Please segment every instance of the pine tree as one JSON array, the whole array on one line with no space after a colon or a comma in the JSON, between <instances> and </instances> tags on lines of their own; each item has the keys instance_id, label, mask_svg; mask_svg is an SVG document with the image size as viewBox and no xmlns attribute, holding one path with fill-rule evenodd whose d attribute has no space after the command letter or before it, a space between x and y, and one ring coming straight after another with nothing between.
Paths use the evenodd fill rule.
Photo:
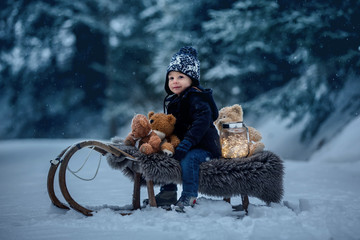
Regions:
<instances>
[{"instance_id":1,"label":"pine tree","mask_svg":"<svg viewBox=\"0 0 360 240\"><path fill-rule=\"evenodd\" d=\"M292 125L308 117L307 123L302 135L303 141L312 139L324 123L334 111L336 96L351 76L355 75L359 76L360 62L357 39L359 35L359 5L358 1L306 1L238 1L229 9L211 12L212 18L202 25L207 33L204 43L207 63L208 68L204 74L208 81L218 82L222 93L218 97L223 105L236 102L244 103L248 113L255 110L262 113L271 111L280 112L283 117L292 119Z\"/></svg>"}]
</instances>

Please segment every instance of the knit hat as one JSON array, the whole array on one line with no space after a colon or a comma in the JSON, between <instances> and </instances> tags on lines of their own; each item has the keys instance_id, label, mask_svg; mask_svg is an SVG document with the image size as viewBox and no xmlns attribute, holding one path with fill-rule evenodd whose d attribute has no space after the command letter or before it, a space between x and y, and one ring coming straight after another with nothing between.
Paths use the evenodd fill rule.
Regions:
<instances>
[{"instance_id":1,"label":"knit hat","mask_svg":"<svg viewBox=\"0 0 360 240\"><path fill-rule=\"evenodd\" d=\"M197 86L199 85L200 77L200 63L197 57L197 50L189 46L185 46L187 47L183 47L175 54L174 54L167 69L166 79L165 84L165 89L168 94L173 94L169 88L168 85L168 76L169 72L174 71L180 72L187 75L188 76L192 79L192 86Z\"/></svg>"}]
</instances>

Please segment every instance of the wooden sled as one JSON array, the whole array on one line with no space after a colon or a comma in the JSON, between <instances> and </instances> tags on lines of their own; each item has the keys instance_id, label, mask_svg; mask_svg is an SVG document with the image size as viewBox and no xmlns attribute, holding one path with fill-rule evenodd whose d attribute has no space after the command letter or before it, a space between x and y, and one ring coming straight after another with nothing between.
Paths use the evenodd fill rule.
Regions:
<instances>
[{"instance_id":1,"label":"wooden sled","mask_svg":"<svg viewBox=\"0 0 360 240\"><path fill-rule=\"evenodd\" d=\"M68 203L70 207L83 214L87 216L92 216L93 210L85 208L74 200L68 190L66 183L66 173L67 167L72 156L78 151L84 148L92 148L104 156L109 153L117 157L126 157L128 160L136 162L137 160L132 156L121 150L117 148L111 144L98 141L83 141L71 146L70 146L63 150L55 159L50 161L51 165L48 173L47 182L47 186L48 194L52 202L56 207L69 210L70 208L59 200L55 193L54 186L54 180L56 172L60 165L59 176L59 184L62 194L64 198ZM136 172L134 175L134 185L132 202L133 210L140 209L140 185L141 173ZM151 207L157 207L155 198L153 184L150 179L147 184L149 199L149 203ZM120 213L123 215L127 215L130 213Z\"/></svg>"},{"instance_id":2,"label":"wooden sled","mask_svg":"<svg viewBox=\"0 0 360 240\"><path fill-rule=\"evenodd\" d=\"M149 170L154 162L150 157L155 157L157 162L164 161L174 161L174 159L164 157L163 154L155 154L147 156L130 151L131 155L126 147L121 150L122 146L117 144L91 140L92 141L83 141L68 147L59 154L56 159L50 161L51 165L48 173L47 184L47 188L50 199L54 205L62 209L70 209L67 205L61 202L55 194L54 185L54 180L57 169L60 167L59 174L59 182L61 193L71 208L87 216L92 216L93 210L84 207L74 200L69 192L66 183L66 173L69 162L74 154L84 148L91 148L101 154L108 157L108 162L112 168L117 168L116 165L120 161L122 165L118 168L123 170L123 173L133 180L132 210L140 209L140 191L141 185L146 184L149 202L150 207L157 207L154 191L154 180L156 184L167 183L165 182L159 182L158 176L154 176ZM213 190L200 185L203 181L206 186L206 180L211 180L215 177L206 178L202 177L200 182L199 191L209 195L216 196L222 195L226 201L230 202L230 197L237 195L241 196L243 210L247 213L249 204L249 200L248 195L257 197L268 203L280 201L283 193L282 183L283 167L281 161L274 167L278 169L273 174L277 180L278 184L273 184L274 181L270 182L272 189L272 185L277 185L275 189L269 192L263 190L254 192L252 183L245 185L242 183L237 187L230 182L228 187L219 187L225 189L224 194L218 192L216 183ZM210 172L214 172L214 166L216 167L217 161L212 159L211 164L203 165L203 171L205 175L209 172L205 169L210 168ZM239 163L235 162L235 166L241 164L242 170L250 168L242 159ZM123 215L128 215L132 212L127 211L119 213ZM243 175L239 178L245 181L251 181L251 179L243 179ZM141 167L128 167L131 165L141 165ZM163 170L155 169L155 172L160 172ZM235 192L231 192L234 185ZM260 162L255 162L257 166ZM268 177L266 174L263 178ZM173 182L177 182L175 178ZM122 163L127 162L127 164Z\"/></svg>"}]
</instances>

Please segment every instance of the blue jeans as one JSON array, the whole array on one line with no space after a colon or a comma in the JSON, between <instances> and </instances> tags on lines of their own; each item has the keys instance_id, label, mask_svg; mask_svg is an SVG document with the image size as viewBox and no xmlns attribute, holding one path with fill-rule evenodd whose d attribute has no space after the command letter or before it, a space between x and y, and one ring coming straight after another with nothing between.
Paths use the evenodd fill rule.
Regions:
<instances>
[{"instance_id":1,"label":"blue jeans","mask_svg":"<svg viewBox=\"0 0 360 240\"><path fill-rule=\"evenodd\" d=\"M207 161L211 159L212 156L211 153L202 149L191 149L180 162L182 171L182 178L183 190L181 196L198 197L199 178L200 164Z\"/></svg>"},{"instance_id":2,"label":"blue jeans","mask_svg":"<svg viewBox=\"0 0 360 240\"><path fill-rule=\"evenodd\" d=\"M181 161L182 176L183 186L183 190L182 195L187 196L193 197L197 197L198 195L199 176L200 164L212 158L211 153L201 149L191 149ZM177 185L172 183L168 184L162 186L160 190L163 191L177 191Z\"/></svg>"}]
</instances>

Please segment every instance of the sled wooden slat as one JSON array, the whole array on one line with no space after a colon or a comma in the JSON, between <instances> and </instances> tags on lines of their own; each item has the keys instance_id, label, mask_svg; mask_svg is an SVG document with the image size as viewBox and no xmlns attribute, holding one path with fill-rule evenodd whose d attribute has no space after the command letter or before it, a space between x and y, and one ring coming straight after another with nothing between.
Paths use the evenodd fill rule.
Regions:
<instances>
[{"instance_id":1,"label":"sled wooden slat","mask_svg":"<svg viewBox=\"0 0 360 240\"><path fill-rule=\"evenodd\" d=\"M246 213L247 215L248 213L249 200L248 195L241 195L242 205Z\"/></svg>"},{"instance_id":2,"label":"sled wooden slat","mask_svg":"<svg viewBox=\"0 0 360 240\"><path fill-rule=\"evenodd\" d=\"M119 156L123 155L131 159L135 160L135 158L129 154L116 147L112 145L108 145L108 147L112 152L115 155Z\"/></svg>"},{"instance_id":3,"label":"sled wooden slat","mask_svg":"<svg viewBox=\"0 0 360 240\"><path fill-rule=\"evenodd\" d=\"M47 188L49 196L53 204L58 207L64 209L70 209L70 208L61 202L57 197L54 190L54 180L56 172L60 162L56 163L58 164L53 163L52 162L49 170L47 180ZM60 161L60 160L69 147L68 147L65 149L57 156L56 161Z\"/></svg>"},{"instance_id":4,"label":"sled wooden slat","mask_svg":"<svg viewBox=\"0 0 360 240\"><path fill-rule=\"evenodd\" d=\"M139 173L133 173L135 174L134 181L133 197L132 202L134 211L135 210L140 209L140 188L141 174Z\"/></svg>"},{"instance_id":5,"label":"sled wooden slat","mask_svg":"<svg viewBox=\"0 0 360 240\"><path fill-rule=\"evenodd\" d=\"M59 182L61 191L65 199L70 205L71 207L87 216L92 216L91 212L93 211L91 210L86 208L77 203L71 196L67 188L66 181L66 172L68 164L70 159L75 153L77 151L83 147L82 145L83 145L87 146L83 143L82 143L75 146L72 146L66 153L61 164L59 172ZM91 145L91 143L88 144Z\"/></svg>"},{"instance_id":6,"label":"sled wooden slat","mask_svg":"<svg viewBox=\"0 0 360 240\"><path fill-rule=\"evenodd\" d=\"M149 201L149 205L152 207L157 207L157 205L154 192L154 185L152 180L148 180L147 183L147 188Z\"/></svg>"}]
</instances>

